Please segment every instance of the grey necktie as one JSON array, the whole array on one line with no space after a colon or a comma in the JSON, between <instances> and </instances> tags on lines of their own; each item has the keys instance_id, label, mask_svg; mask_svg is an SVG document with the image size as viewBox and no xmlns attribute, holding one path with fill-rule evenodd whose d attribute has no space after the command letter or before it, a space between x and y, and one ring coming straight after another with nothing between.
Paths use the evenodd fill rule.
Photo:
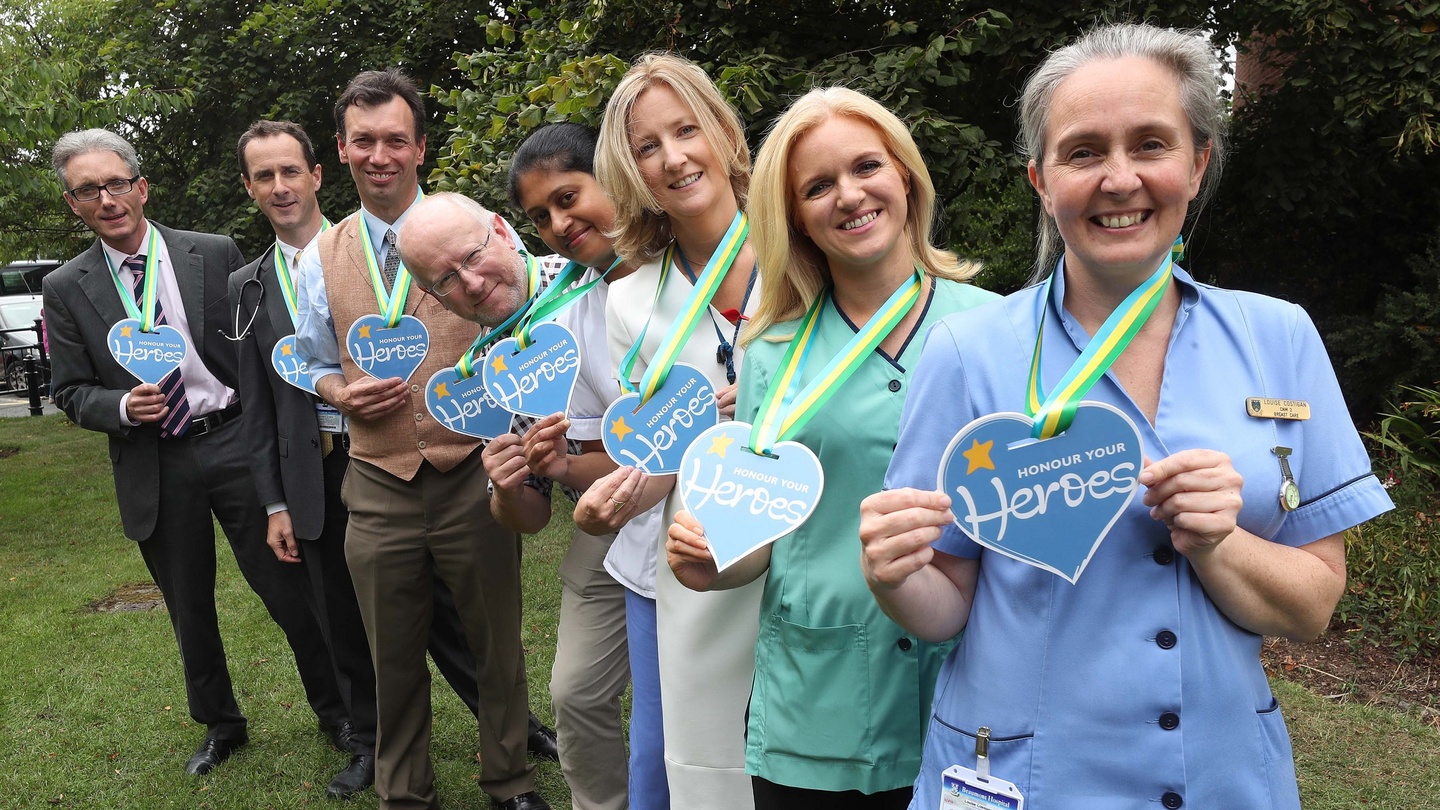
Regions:
<instances>
[{"instance_id":1,"label":"grey necktie","mask_svg":"<svg viewBox=\"0 0 1440 810\"><path fill-rule=\"evenodd\" d=\"M395 246L396 236L394 230L387 230L383 240L387 251L383 269L384 279L388 289L393 289L400 263L400 256Z\"/></svg>"}]
</instances>

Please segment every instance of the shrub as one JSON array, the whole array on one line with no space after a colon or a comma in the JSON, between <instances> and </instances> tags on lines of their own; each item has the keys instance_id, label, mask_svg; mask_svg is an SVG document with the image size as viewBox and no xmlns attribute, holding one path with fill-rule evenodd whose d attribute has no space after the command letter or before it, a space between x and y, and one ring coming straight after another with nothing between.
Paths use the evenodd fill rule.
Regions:
<instances>
[{"instance_id":1,"label":"shrub","mask_svg":"<svg viewBox=\"0 0 1440 810\"><path fill-rule=\"evenodd\" d=\"M1365 641L1391 650L1402 658L1440 654L1440 503L1424 476L1405 474L1395 455L1386 453L1377 456L1382 474L1397 508L1350 532L1347 538L1348 587L1337 609L1336 620L1356 628Z\"/></svg>"}]
</instances>

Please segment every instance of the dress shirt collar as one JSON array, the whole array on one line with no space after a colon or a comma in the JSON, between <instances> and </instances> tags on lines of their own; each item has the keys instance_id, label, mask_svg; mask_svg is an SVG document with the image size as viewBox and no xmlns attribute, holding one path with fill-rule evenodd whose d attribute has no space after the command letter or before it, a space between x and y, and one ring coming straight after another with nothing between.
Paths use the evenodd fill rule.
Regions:
<instances>
[{"instance_id":1,"label":"dress shirt collar","mask_svg":"<svg viewBox=\"0 0 1440 810\"><path fill-rule=\"evenodd\" d=\"M397 232L410 212L422 198L417 185L415 198L403 213L392 223L386 223L376 215L366 209L362 204L360 211L364 225L368 232L373 248L376 252L376 260L380 262L383 257L383 243L386 232L392 230Z\"/></svg>"},{"instance_id":2,"label":"dress shirt collar","mask_svg":"<svg viewBox=\"0 0 1440 810\"><path fill-rule=\"evenodd\" d=\"M135 254L129 254L118 251L100 239L102 248L111 268L118 272L122 269L123 262ZM144 254L148 247L151 229L153 225L146 219L146 229L141 241L140 254ZM167 257L163 255L165 248L163 236L156 241L162 254L156 262L164 262ZM122 279L128 282L131 279Z\"/></svg>"}]
</instances>

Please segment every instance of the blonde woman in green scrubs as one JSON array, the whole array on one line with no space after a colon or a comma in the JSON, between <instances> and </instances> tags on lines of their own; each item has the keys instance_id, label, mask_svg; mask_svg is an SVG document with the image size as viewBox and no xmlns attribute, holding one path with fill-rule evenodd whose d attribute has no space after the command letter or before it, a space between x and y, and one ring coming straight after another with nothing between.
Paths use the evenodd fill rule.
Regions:
<instances>
[{"instance_id":1,"label":"blonde woman in green scrubs","mask_svg":"<svg viewBox=\"0 0 1440 810\"><path fill-rule=\"evenodd\" d=\"M898 289L919 283L916 301L793 439L815 451L824 469L824 493L807 523L718 574L703 539L703 528L687 512L678 513L667 540L667 560L680 581L696 591L740 587L769 570L761 607L755 678L749 706L746 761L757 808L905 808L917 773L936 674L949 646L921 642L884 616L870 595L860 570L859 502L880 488L895 445L908 379L928 328L942 317L998 298L967 283L979 268L929 244L935 197L930 177L906 125L873 100L846 88L812 90L778 119L758 156L751 193L752 237L762 278L760 307L746 333L747 351L740 382L735 419L753 422L799 324L819 295L814 345L796 385L805 385L858 334Z\"/></svg>"}]
</instances>

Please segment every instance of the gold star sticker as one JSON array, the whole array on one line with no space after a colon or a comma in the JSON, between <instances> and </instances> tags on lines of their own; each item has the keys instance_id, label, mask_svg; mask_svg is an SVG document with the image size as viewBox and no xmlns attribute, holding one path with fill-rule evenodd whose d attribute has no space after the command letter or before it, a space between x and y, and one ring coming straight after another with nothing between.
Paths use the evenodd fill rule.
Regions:
<instances>
[{"instance_id":1,"label":"gold star sticker","mask_svg":"<svg viewBox=\"0 0 1440 810\"><path fill-rule=\"evenodd\" d=\"M726 453L729 446L735 441L732 437L721 435L713 438L711 446L707 449L706 453L719 455L722 459L726 457Z\"/></svg>"},{"instance_id":2,"label":"gold star sticker","mask_svg":"<svg viewBox=\"0 0 1440 810\"><path fill-rule=\"evenodd\" d=\"M126 337L131 337L132 335L133 328L129 326L122 326L120 332L121 336Z\"/></svg>"},{"instance_id":3,"label":"gold star sticker","mask_svg":"<svg viewBox=\"0 0 1440 810\"><path fill-rule=\"evenodd\" d=\"M372 335L370 333L371 329L370 325L362 325L358 331L359 336L363 338L368 338Z\"/></svg>"},{"instance_id":4,"label":"gold star sticker","mask_svg":"<svg viewBox=\"0 0 1440 810\"><path fill-rule=\"evenodd\" d=\"M281 346L281 352L283 356L290 356L293 354L291 344L290 346L288 343Z\"/></svg>"},{"instance_id":5,"label":"gold star sticker","mask_svg":"<svg viewBox=\"0 0 1440 810\"><path fill-rule=\"evenodd\" d=\"M968 462L967 475L971 474L978 469L986 468L994 471L995 467L989 455L994 443L993 440L982 443L972 439L972 447L962 453Z\"/></svg>"},{"instance_id":6,"label":"gold star sticker","mask_svg":"<svg viewBox=\"0 0 1440 810\"><path fill-rule=\"evenodd\" d=\"M635 431L625 423L623 416L613 422L610 431L618 440L623 441L628 434Z\"/></svg>"},{"instance_id":7,"label":"gold star sticker","mask_svg":"<svg viewBox=\"0 0 1440 810\"><path fill-rule=\"evenodd\" d=\"M436 384L435 388L433 389L436 396L441 397L448 397L450 396L446 382L441 382Z\"/></svg>"},{"instance_id":8,"label":"gold star sticker","mask_svg":"<svg viewBox=\"0 0 1440 810\"><path fill-rule=\"evenodd\" d=\"M497 354L493 359L491 363L492 370L497 373L499 372L508 370L508 368L505 364L503 354Z\"/></svg>"}]
</instances>

